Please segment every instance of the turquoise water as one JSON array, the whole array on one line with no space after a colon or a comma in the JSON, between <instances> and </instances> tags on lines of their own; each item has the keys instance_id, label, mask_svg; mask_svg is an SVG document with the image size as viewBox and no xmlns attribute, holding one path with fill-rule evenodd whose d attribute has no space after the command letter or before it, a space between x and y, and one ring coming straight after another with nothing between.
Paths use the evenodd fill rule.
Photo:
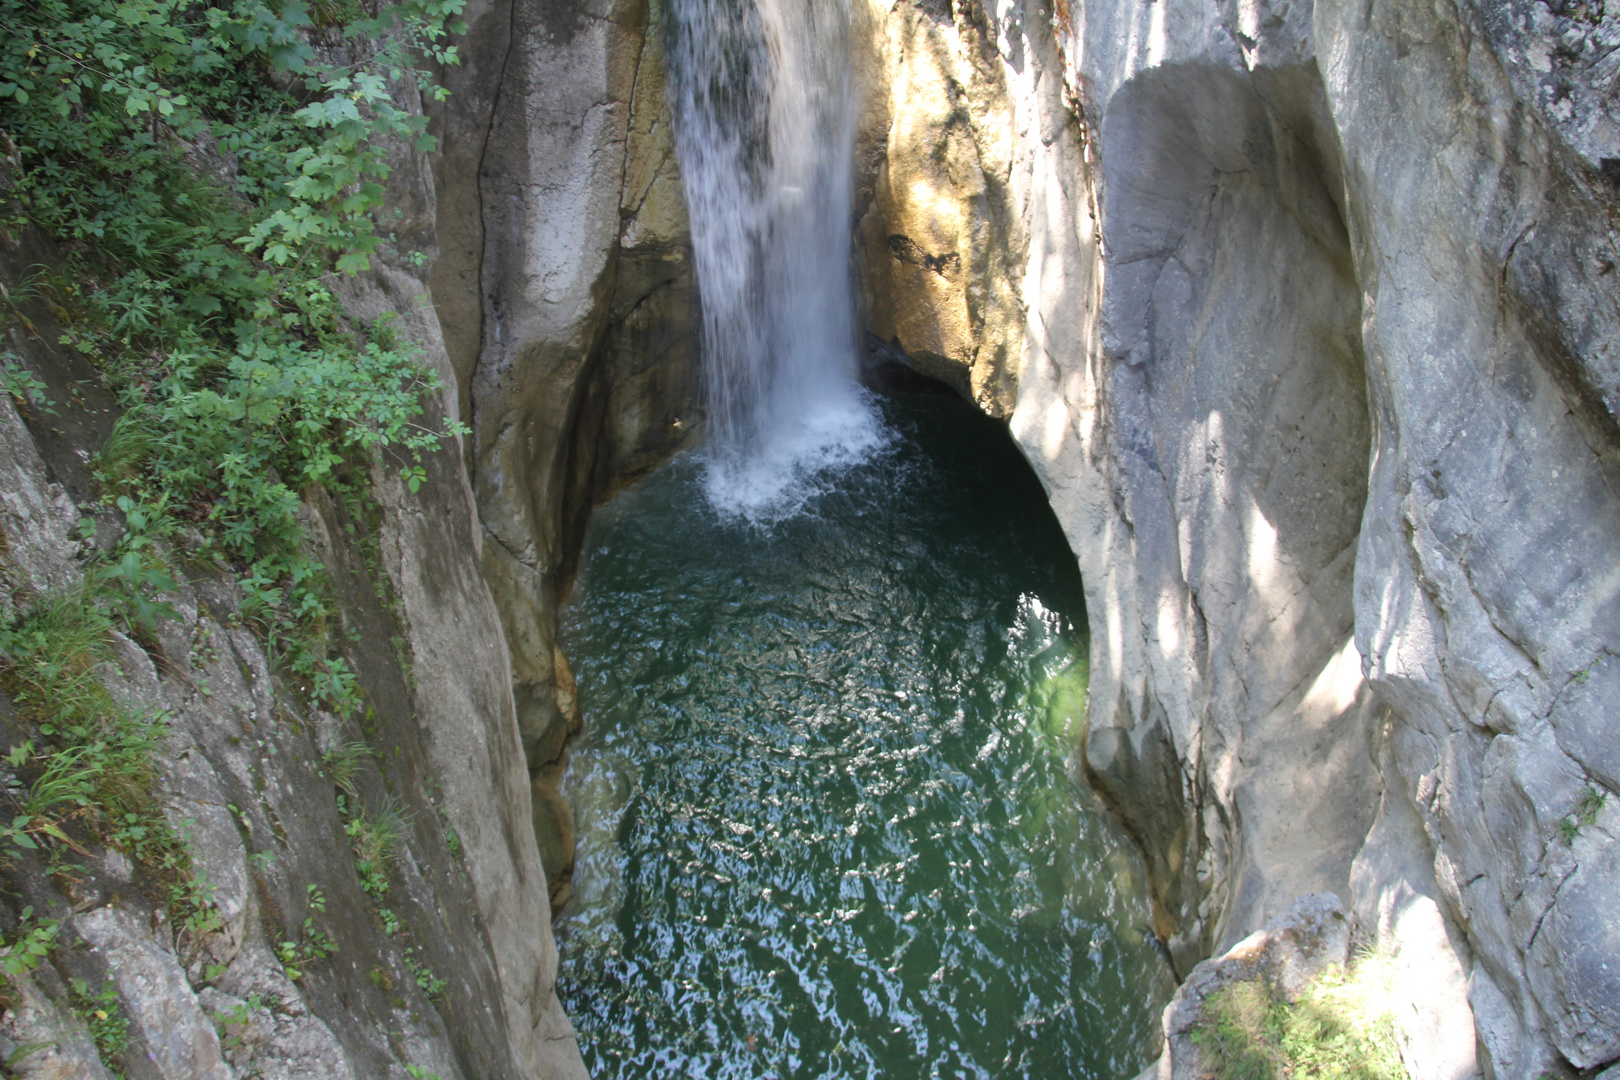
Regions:
<instances>
[{"instance_id":1,"label":"turquoise water","mask_svg":"<svg viewBox=\"0 0 1620 1080\"><path fill-rule=\"evenodd\" d=\"M827 479L801 513L766 530L717 515L703 495L701 462L688 454L596 511L562 633L576 672L587 732L571 750L568 783L581 831L574 903L559 924L560 990L595 1078L1131 1077L1147 1062L1171 978L1143 932L1149 920L1143 871L1125 839L1071 773L1087 678L1084 600L1076 565L1034 479L1001 428L949 396L901 395L880 401L891 439L869 462Z\"/></svg>"}]
</instances>

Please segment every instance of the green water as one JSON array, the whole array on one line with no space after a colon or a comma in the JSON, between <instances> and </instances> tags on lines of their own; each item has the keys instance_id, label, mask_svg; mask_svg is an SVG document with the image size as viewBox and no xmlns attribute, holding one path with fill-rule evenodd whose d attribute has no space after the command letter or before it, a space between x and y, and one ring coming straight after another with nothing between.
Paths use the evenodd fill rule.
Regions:
<instances>
[{"instance_id":1,"label":"green water","mask_svg":"<svg viewBox=\"0 0 1620 1080\"><path fill-rule=\"evenodd\" d=\"M577 675L587 732L571 751L569 786L581 828L575 901L559 925L560 992L595 1078L1132 1077L1147 1061L1171 978L1143 932L1149 919L1143 874L1126 841L1071 773L1087 678L1083 589L1073 559L1034 479L1001 429L950 397L904 395L881 402L893 438L871 461L839 475L796 516L767 530L721 519L704 499L701 462L682 458L595 513L563 635Z\"/></svg>"}]
</instances>

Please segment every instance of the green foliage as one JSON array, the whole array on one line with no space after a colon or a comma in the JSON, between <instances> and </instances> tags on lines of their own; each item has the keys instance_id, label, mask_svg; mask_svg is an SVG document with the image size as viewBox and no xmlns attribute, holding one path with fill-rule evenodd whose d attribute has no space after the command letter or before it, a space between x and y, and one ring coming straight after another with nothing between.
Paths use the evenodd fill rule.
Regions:
<instances>
[{"instance_id":1,"label":"green foliage","mask_svg":"<svg viewBox=\"0 0 1620 1080\"><path fill-rule=\"evenodd\" d=\"M128 549L118 561L105 564L94 572L91 579L121 594L125 610L137 625L149 631L155 631L158 618L178 618L177 614L171 604L166 601L152 599L152 594L172 592L177 588L176 581L163 569L149 564L139 551Z\"/></svg>"},{"instance_id":2,"label":"green foliage","mask_svg":"<svg viewBox=\"0 0 1620 1080\"><path fill-rule=\"evenodd\" d=\"M11 749L4 760L23 782L11 823L0 828L0 858L14 858L22 851L48 846L50 869L63 869L68 852L86 853L68 829L126 851L150 871L165 893L172 918L184 929L203 934L219 924L209 884L192 876L190 850L151 797L153 750L165 732L164 717L132 713L108 693L99 668L112 659L110 636L117 625L136 626L146 590L156 587L145 571L126 566L124 574L89 574L84 586L38 600L33 608L0 625L0 685L26 717L35 723L44 741L38 748L31 740Z\"/></svg>"},{"instance_id":3,"label":"green foliage","mask_svg":"<svg viewBox=\"0 0 1620 1080\"><path fill-rule=\"evenodd\" d=\"M316 927L312 916L303 920L301 940L283 939L275 950L288 978L296 982L304 977L304 969L311 964L330 957L336 953L336 946L332 939Z\"/></svg>"},{"instance_id":4,"label":"green foliage","mask_svg":"<svg viewBox=\"0 0 1620 1080\"><path fill-rule=\"evenodd\" d=\"M1581 828L1594 824L1607 802L1607 793L1589 783L1574 811L1560 820L1557 827L1566 844L1572 843L1579 834Z\"/></svg>"},{"instance_id":5,"label":"green foliage","mask_svg":"<svg viewBox=\"0 0 1620 1080\"><path fill-rule=\"evenodd\" d=\"M370 17L359 3L246 0L0 0L0 124L16 145L23 166L14 191L22 217L67 242L77 283L57 290L66 338L105 372L125 412L97 463L109 500L125 517L122 558L183 535L194 559L235 566L247 597L243 609L308 696L341 713L359 703L353 675L329 647L329 584L303 551L299 493L310 484L340 489L346 465L381 454L415 491L425 475L420 456L459 425L422 426L422 396L439 386L408 343L349 325L329 285L329 273L363 271L388 237L379 228L392 147L404 140L428 149L424 118L397 106L387 89L405 80L431 92L418 58L455 62L444 35L459 31L460 0L403 0ZM137 599L163 583L138 576L161 568L119 562L112 571L132 584L136 622L148 627L166 613ZM40 392L9 364L4 389L19 398ZM318 26L331 55L348 60L318 63L309 41Z\"/></svg>"},{"instance_id":6,"label":"green foliage","mask_svg":"<svg viewBox=\"0 0 1620 1080\"><path fill-rule=\"evenodd\" d=\"M11 768L32 773L11 826L0 833L12 848L34 848L41 837L51 837L70 848L78 848L61 827L71 820L108 840L123 839L130 850L148 844L148 835L172 835L148 797L151 780L150 754L163 729L162 718L132 714L109 695L96 669L110 658L109 637L121 609L105 595L88 586L43 599L33 610L0 627L0 684L48 740L37 749L31 741L9 751Z\"/></svg>"},{"instance_id":7,"label":"green foliage","mask_svg":"<svg viewBox=\"0 0 1620 1080\"><path fill-rule=\"evenodd\" d=\"M246 1042L248 1027L253 1018L252 1014L266 1006L265 998L260 993L252 993L246 999L227 1010L216 1011L213 1017L213 1021L221 1036L221 1044L228 1049L235 1049L242 1046Z\"/></svg>"},{"instance_id":8,"label":"green foliage","mask_svg":"<svg viewBox=\"0 0 1620 1080\"><path fill-rule=\"evenodd\" d=\"M56 920L33 921L33 907L23 908L19 922L19 932L16 940L6 945L0 958L0 972L9 980L23 976L38 967L55 947L59 924Z\"/></svg>"},{"instance_id":9,"label":"green foliage","mask_svg":"<svg viewBox=\"0 0 1620 1080\"><path fill-rule=\"evenodd\" d=\"M157 288L135 312L139 322L171 303L202 317L228 313L208 279L221 279L228 292L273 296L276 283L221 240L220 217L234 217L243 245L278 266L309 256L331 258L339 270L364 270L381 240L369 215L382 204L389 142L404 139L430 150L423 117L399 109L386 91L389 81L410 76L429 89L414 57L423 53L442 63L456 60L442 38L460 31L460 0L406 0L365 19L358 4L341 34L365 59L354 65L319 65L305 36L313 21L303 0L222 0L0 0L0 97L8 106L5 126L23 157L21 188L31 215L70 239L92 239L125 265L172 272L143 279ZM188 145L228 153L240 171L229 186L188 184L182 160ZM329 3L321 11L325 19L351 13Z\"/></svg>"},{"instance_id":10,"label":"green foliage","mask_svg":"<svg viewBox=\"0 0 1620 1080\"><path fill-rule=\"evenodd\" d=\"M116 1075L123 1075L114 1064L127 1048L129 1021L119 1011L116 987L109 979L99 991L92 994L84 980L74 977L71 981L71 998L75 1013L86 1023L102 1062L112 1068Z\"/></svg>"},{"instance_id":11,"label":"green foliage","mask_svg":"<svg viewBox=\"0 0 1620 1080\"><path fill-rule=\"evenodd\" d=\"M276 953L290 979L297 982L303 978L303 969L310 964L334 955L337 950L331 938L317 928L312 914L303 921L301 940L285 939L276 947ZM306 887L306 898L309 907L313 913L324 914L326 909L325 896L318 887L312 884Z\"/></svg>"},{"instance_id":12,"label":"green foliage","mask_svg":"<svg viewBox=\"0 0 1620 1080\"><path fill-rule=\"evenodd\" d=\"M1257 978L1227 985L1205 1000L1203 1017L1192 1036L1204 1057L1205 1069L1217 1080L1406 1080L1393 1019L1378 985L1382 966L1374 957L1366 959L1348 974L1338 968L1317 979L1292 1004L1276 1000L1264 980Z\"/></svg>"},{"instance_id":13,"label":"green foliage","mask_svg":"<svg viewBox=\"0 0 1620 1080\"><path fill-rule=\"evenodd\" d=\"M438 1001L447 985L445 980L436 976L427 963L417 960L415 947L407 946L404 950L404 959L418 986L430 1000Z\"/></svg>"},{"instance_id":14,"label":"green foliage","mask_svg":"<svg viewBox=\"0 0 1620 1080\"><path fill-rule=\"evenodd\" d=\"M47 735L99 722L103 714L115 707L95 668L112 657L108 640L115 623L112 607L84 586L43 598L31 610L0 626L0 650L4 651L3 683L14 703L35 718Z\"/></svg>"},{"instance_id":15,"label":"green foliage","mask_svg":"<svg viewBox=\"0 0 1620 1080\"><path fill-rule=\"evenodd\" d=\"M0 127L15 144L21 168L8 192L1 228L31 224L56 238L70 259L54 285L0 289L0 319L38 335L17 304L27 294L46 298L68 344L99 368L123 413L95 462L106 508L120 514L125 530L114 555L89 569L82 589L37 601L0 627L0 684L42 735L9 753L18 813L0 831L0 853L50 847L53 867L88 838L129 850L164 889L177 926L200 935L218 927L211 886L190 873L190 849L151 800L151 752L163 732L163 717L131 715L101 685L114 629L147 636L175 612L163 596L174 590L173 553L237 573L244 618L262 633L276 662L310 698L343 715L360 705L354 675L333 647L331 584L306 553L298 516L306 489L321 485L354 506L373 463L395 469L413 492L427 478L422 455L462 427L423 423L423 401L439 380L386 323L362 328L348 320L332 288L332 274L363 272L390 241L382 216L392 154L402 142L431 150L424 118L397 104L389 88L406 84L442 97L421 69L422 59L451 64L463 0L403 0L377 9L360 0L0 0ZM387 892L387 867L408 820L394 803L350 821L358 867L373 896ZM73 987L106 1059L122 1052L126 1028L108 994ZM292 979L336 949L311 918L276 950ZM52 409L43 385L10 353L0 354L0 391L40 412ZM352 791L357 758L327 762L338 787ZM312 887L309 906L321 913L325 899Z\"/></svg>"},{"instance_id":16,"label":"green foliage","mask_svg":"<svg viewBox=\"0 0 1620 1080\"><path fill-rule=\"evenodd\" d=\"M20 357L9 351L0 351L0 391L10 395L19 406L31 404L35 409L50 413L55 413L54 404L46 394L47 386L21 365Z\"/></svg>"}]
</instances>

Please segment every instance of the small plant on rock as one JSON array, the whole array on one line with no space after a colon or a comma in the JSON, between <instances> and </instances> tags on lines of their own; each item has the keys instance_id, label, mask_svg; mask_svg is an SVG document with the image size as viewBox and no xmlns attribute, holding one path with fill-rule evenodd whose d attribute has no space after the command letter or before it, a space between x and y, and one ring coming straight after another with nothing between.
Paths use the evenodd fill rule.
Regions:
<instances>
[{"instance_id":1,"label":"small plant on rock","mask_svg":"<svg viewBox=\"0 0 1620 1080\"><path fill-rule=\"evenodd\" d=\"M407 946L404 952L404 959L418 986L430 1000L437 1002L447 985L446 980L437 976L428 964L417 959L415 948Z\"/></svg>"},{"instance_id":2,"label":"small plant on rock","mask_svg":"<svg viewBox=\"0 0 1620 1080\"><path fill-rule=\"evenodd\" d=\"M59 923L54 920L33 921L33 908L29 906L23 909L19 922L19 931L16 939L0 950L0 972L8 981L24 976L38 967L55 947Z\"/></svg>"},{"instance_id":3,"label":"small plant on rock","mask_svg":"<svg viewBox=\"0 0 1620 1080\"><path fill-rule=\"evenodd\" d=\"M388 893L388 868L396 856L399 844L409 824L409 816L391 796L373 813L358 812L348 823L345 830L351 841L363 889L374 898L380 898Z\"/></svg>"},{"instance_id":4,"label":"small plant on rock","mask_svg":"<svg viewBox=\"0 0 1620 1080\"><path fill-rule=\"evenodd\" d=\"M117 989L111 981L105 981L98 992L92 993L83 979L75 978L71 980L71 997L75 1014L84 1021L96 1046L102 1062L110 1067L127 1050L129 1021L119 1011Z\"/></svg>"},{"instance_id":5,"label":"small plant on rock","mask_svg":"<svg viewBox=\"0 0 1620 1080\"><path fill-rule=\"evenodd\" d=\"M54 404L47 395L47 386L21 365L20 358L14 352L0 352L0 391L10 395L18 405L30 405L34 408L49 413L55 413Z\"/></svg>"},{"instance_id":6,"label":"small plant on rock","mask_svg":"<svg viewBox=\"0 0 1620 1080\"><path fill-rule=\"evenodd\" d=\"M315 927L313 917L307 917L302 924L302 941L284 939L276 948L276 954L281 963L288 978L296 983L304 978L304 969L312 963L329 958L337 952L336 946L330 937Z\"/></svg>"},{"instance_id":7,"label":"small plant on rock","mask_svg":"<svg viewBox=\"0 0 1620 1080\"><path fill-rule=\"evenodd\" d=\"M1333 969L1316 979L1292 1002L1279 1001L1263 978L1231 983L1207 997L1202 1018L1192 1037L1204 1057L1205 1070L1217 1080L1408 1080L1398 1049L1399 1041L1385 987L1387 966L1375 956L1362 956L1348 969Z\"/></svg>"},{"instance_id":8,"label":"small plant on rock","mask_svg":"<svg viewBox=\"0 0 1620 1080\"><path fill-rule=\"evenodd\" d=\"M334 746L323 754L322 763L327 776L338 789L347 795L350 800L358 800L358 777L365 759L375 753L364 742L352 741Z\"/></svg>"},{"instance_id":9,"label":"small plant on rock","mask_svg":"<svg viewBox=\"0 0 1620 1080\"><path fill-rule=\"evenodd\" d=\"M1566 844L1572 844L1582 828L1593 825L1597 820L1607 801L1607 793L1592 785L1588 785L1572 814L1567 815L1558 822L1558 830Z\"/></svg>"}]
</instances>

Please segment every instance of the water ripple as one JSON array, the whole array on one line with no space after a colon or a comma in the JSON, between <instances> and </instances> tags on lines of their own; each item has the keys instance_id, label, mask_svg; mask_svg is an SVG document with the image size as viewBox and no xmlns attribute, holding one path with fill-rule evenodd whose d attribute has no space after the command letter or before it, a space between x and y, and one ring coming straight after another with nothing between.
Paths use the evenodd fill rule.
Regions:
<instances>
[{"instance_id":1,"label":"water ripple","mask_svg":"<svg viewBox=\"0 0 1620 1080\"><path fill-rule=\"evenodd\" d=\"M887 421L900 437L793 518L764 529L718 518L703 495L700 464L678 461L597 513L564 629L589 733L573 751L568 782L581 827L575 905L559 925L561 992L597 1078L1125 1077L1144 1065L1169 978L1140 929L1148 922L1142 870L1122 838L1071 777L1070 760L1084 704L1086 662L1082 589L1061 534L1006 434L948 398L888 400Z\"/></svg>"}]
</instances>

